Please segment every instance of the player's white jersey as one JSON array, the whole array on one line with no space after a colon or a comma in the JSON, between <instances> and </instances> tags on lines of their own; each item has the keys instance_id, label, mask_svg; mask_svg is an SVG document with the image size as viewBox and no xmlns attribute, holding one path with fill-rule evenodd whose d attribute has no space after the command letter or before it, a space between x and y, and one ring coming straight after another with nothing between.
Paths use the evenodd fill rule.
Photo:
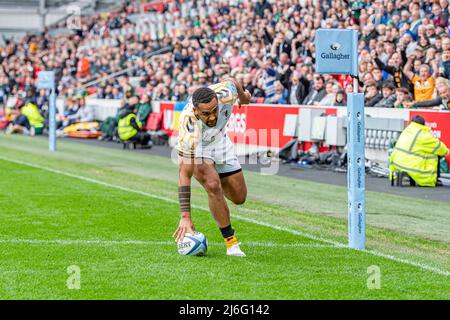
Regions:
<instances>
[{"instance_id":1,"label":"player's white jersey","mask_svg":"<svg viewBox=\"0 0 450 320\"><path fill-rule=\"evenodd\" d=\"M192 100L190 100L183 110L180 116L179 121L177 149L180 155L193 157L197 154L196 149L207 146L213 143L220 143L225 135L225 128L232 112L233 106L235 104L238 97L237 90L233 82L228 80L220 83L209 86L209 88L216 92L218 99L218 117L216 125L213 127L209 127L196 117Z\"/></svg>"}]
</instances>

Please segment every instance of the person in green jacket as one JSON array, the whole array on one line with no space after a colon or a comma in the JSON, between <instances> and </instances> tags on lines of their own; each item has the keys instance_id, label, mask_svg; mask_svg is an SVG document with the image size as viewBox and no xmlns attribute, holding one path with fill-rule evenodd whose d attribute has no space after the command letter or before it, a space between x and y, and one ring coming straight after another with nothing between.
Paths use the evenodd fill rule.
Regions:
<instances>
[{"instance_id":1,"label":"person in green jacket","mask_svg":"<svg viewBox=\"0 0 450 320\"><path fill-rule=\"evenodd\" d=\"M147 123L147 120L149 116L152 111L152 107L150 98L147 94L143 94L140 98L139 105L138 103L137 110L137 114L138 120L142 123L142 127L146 127Z\"/></svg>"},{"instance_id":2,"label":"person in green jacket","mask_svg":"<svg viewBox=\"0 0 450 320\"><path fill-rule=\"evenodd\" d=\"M111 141L114 139L117 128L118 122L121 117L122 113L126 112L127 107L125 99L120 101L120 106L117 111L115 116L113 118L112 116L108 117L102 122L100 126L100 130L102 133L100 140L107 141Z\"/></svg>"},{"instance_id":3,"label":"person in green jacket","mask_svg":"<svg viewBox=\"0 0 450 320\"><path fill-rule=\"evenodd\" d=\"M395 179L393 172L396 171L406 172L409 176L417 185L435 187L438 181L439 163L439 157L444 157L449 154L449 150L445 144L435 137L430 132L431 128L425 125L425 119L417 114L412 119L411 123L404 129L396 143L393 151L390 157L390 180Z\"/></svg>"}]
</instances>

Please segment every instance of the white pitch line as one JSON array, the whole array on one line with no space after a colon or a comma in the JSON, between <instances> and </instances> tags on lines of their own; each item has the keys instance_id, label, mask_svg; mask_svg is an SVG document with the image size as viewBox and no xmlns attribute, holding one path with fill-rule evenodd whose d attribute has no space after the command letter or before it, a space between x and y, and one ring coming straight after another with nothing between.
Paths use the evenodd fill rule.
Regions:
<instances>
[{"instance_id":1,"label":"white pitch line","mask_svg":"<svg viewBox=\"0 0 450 320\"><path fill-rule=\"evenodd\" d=\"M0 160L7 161L43 170L89 182L96 184L129 192L157 199L171 203L178 204L178 201L168 198L145 192L139 190L135 190L117 185L86 177L69 173L39 165L19 160L6 158L7 157L0 156ZM283 231L321 242L327 243L337 248L341 247L348 248L345 244L329 239L317 236L296 230L280 226L270 224L265 222L242 216L234 214L230 214L234 218L281 231ZM360 250L363 252L376 256L388 259L397 262L412 266L444 276L450 276L450 272L422 263L416 262L386 254L373 250ZM193 204L191 207L209 212L209 209Z\"/></svg>"},{"instance_id":2,"label":"white pitch line","mask_svg":"<svg viewBox=\"0 0 450 320\"><path fill-rule=\"evenodd\" d=\"M127 245L159 246L167 245L176 246L175 241L153 241L131 240L107 240L93 239L87 240L73 239L0 239L0 244L20 244L43 245L47 244L54 245L52 244L61 245L97 245L104 246ZM331 245L296 243L287 244L285 243L261 242L246 242L243 246L273 248L328 248L326 249L335 248L335 246ZM225 246L224 242L209 242L208 246Z\"/></svg>"}]
</instances>

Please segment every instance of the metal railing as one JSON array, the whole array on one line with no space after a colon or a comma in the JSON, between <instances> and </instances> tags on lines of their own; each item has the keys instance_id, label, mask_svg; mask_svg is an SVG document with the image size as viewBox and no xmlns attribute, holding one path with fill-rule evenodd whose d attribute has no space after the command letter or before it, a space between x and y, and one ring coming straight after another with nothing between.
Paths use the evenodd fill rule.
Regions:
<instances>
[{"instance_id":1,"label":"metal railing","mask_svg":"<svg viewBox=\"0 0 450 320\"><path fill-rule=\"evenodd\" d=\"M132 71L138 68L138 66L132 66L134 67L127 68L120 71L115 72L104 77L99 79L88 82L80 86L80 89L85 89L92 86L104 81L114 78L130 71ZM162 54L169 52L173 50L173 46L168 46L163 48L153 51L149 53L142 58L147 59L148 59L154 56Z\"/></svg>"}]
</instances>

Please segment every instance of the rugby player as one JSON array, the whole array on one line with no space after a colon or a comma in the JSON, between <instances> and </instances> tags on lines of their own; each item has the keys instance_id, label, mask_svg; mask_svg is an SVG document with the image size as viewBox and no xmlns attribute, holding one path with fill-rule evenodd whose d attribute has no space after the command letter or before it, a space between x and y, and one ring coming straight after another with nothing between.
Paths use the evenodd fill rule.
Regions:
<instances>
[{"instance_id":1,"label":"rugby player","mask_svg":"<svg viewBox=\"0 0 450 320\"><path fill-rule=\"evenodd\" d=\"M240 247L230 221L230 212L225 197L237 205L245 203L247 190L241 166L234 152L233 144L226 133L225 128L232 112L233 106L237 103L239 107L250 102L251 94L232 78L228 78L220 83L197 89L181 114L179 120L179 133L177 145L179 169L179 201L181 216L179 225L173 236L176 242L183 239L186 232L193 233L195 229L191 217L191 181L193 176L200 183L207 192L210 210L223 236L227 249L227 256L245 256Z\"/></svg>"}]
</instances>

